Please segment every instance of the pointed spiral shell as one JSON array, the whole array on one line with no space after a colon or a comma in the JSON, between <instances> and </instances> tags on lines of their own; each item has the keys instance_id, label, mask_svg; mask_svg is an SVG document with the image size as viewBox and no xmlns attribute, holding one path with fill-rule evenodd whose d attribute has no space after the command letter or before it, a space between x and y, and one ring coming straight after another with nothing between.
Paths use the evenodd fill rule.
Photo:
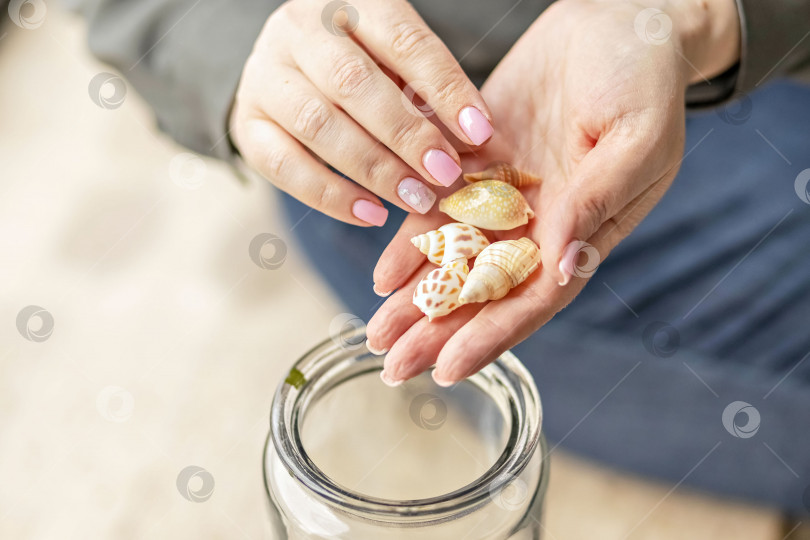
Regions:
<instances>
[{"instance_id":1,"label":"pointed spiral shell","mask_svg":"<svg viewBox=\"0 0 810 540\"><path fill-rule=\"evenodd\" d=\"M440 201L439 209L457 221L485 229L492 230L507 230L526 224L528 220L534 217L534 213L526 200L517 188L498 180L483 180L466 186Z\"/></svg>"},{"instance_id":2,"label":"pointed spiral shell","mask_svg":"<svg viewBox=\"0 0 810 540\"><path fill-rule=\"evenodd\" d=\"M415 236L411 240L412 244L425 254L430 262L440 265L444 265L462 257L465 261L478 255L489 243L483 233L473 226L459 223L449 223L436 230Z\"/></svg>"},{"instance_id":3,"label":"pointed spiral shell","mask_svg":"<svg viewBox=\"0 0 810 540\"><path fill-rule=\"evenodd\" d=\"M469 273L469 269L465 261L459 259L441 267L435 269L419 282L413 294L413 303L427 316L429 321L447 315L460 306L458 297Z\"/></svg>"},{"instance_id":4,"label":"pointed spiral shell","mask_svg":"<svg viewBox=\"0 0 810 540\"><path fill-rule=\"evenodd\" d=\"M518 240L506 240L492 243L479 254L464 286L459 297L459 303L463 304L501 299L513 288L520 284L533 272L538 268L540 261L540 252L538 246L531 240L525 237Z\"/></svg>"},{"instance_id":5,"label":"pointed spiral shell","mask_svg":"<svg viewBox=\"0 0 810 540\"><path fill-rule=\"evenodd\" d=\"M510 164L505 162L495 162L482 172L463 174L464 180L468 182L475 182L485 180L499 180L518 188L532 184L536 184L541 182L541 178L525 171L517 169Z\"/></svg>"}]
</instances>

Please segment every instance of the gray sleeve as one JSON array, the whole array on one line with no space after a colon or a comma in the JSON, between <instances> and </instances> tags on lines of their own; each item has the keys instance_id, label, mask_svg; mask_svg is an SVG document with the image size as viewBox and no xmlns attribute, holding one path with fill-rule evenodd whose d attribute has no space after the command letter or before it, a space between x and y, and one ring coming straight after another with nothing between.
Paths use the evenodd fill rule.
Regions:
<instances>
[{"instance_id":1,"label":"gray sleeve","mask_svg":"<svg viewBox=\"0 0 810 540\"><path fill-rule=\"evenodd\" d=\"M283 1L276 0L69 0L68 4L83 13L89 25L89 46L95 56L118 69L155 110L159 128L187 147L200 153L228 159L235 155L227 134L228 115L243 66L266 19Z\"/></svg>"}]
</instances>

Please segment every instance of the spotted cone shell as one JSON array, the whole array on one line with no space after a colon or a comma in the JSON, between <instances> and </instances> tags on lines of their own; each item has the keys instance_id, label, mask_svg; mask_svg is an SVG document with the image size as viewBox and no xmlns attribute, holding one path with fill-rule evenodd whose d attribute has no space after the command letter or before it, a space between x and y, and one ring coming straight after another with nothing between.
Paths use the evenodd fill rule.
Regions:
<instances>
[{"instance_id":1,"label":"spotted cone shell","mask_svg":"<svg viewBox=\"0 0 810 540\"><path fill-rule=\"evenodd\" d=\"M526 200L517 188L498 180L483 180L466 186L440 201L439 209L457 221L485 229L492 230L507 230L526 224L528 220L534 217L534 213Z\"/></svg>"},{"instance_id":2,"label":"spotted cone shell","mask_svg":"<svg viewBox=\"0 0 810 540\"><path fill-rule=\"evenodd\" d=\"M445 265L457 259L464 259L465 261L478 255L489 243L488 239L476 228L470 225L458 223L449 223L436 230L416 236L411 239L412 244L425 254L430 262L440 265Z\"/></svg>"},{"instance_id":3,"label":"spotted cone shell","mask_svg":"<svg viewBox=\"0 0 810 540\"><path fill-rule=\"evenodd\" d=\"M465 261L459 259L432 271L417 285L413 295L413 302L430 320L447 315L460 306L458 296L469 274L469 269Z\"/></svg>"},{"instance_id":4,"label":"spotted cone shell","mask_svg":"<svg viewBox=\"0 0 810 540\"><path fill-rule=\"evenodd\" d=\"M491 300L496 300L503 297L513 288L520 284L533 272L538 268L540 261L540 252L538 246L531 240L525 237L518 240L506 240L492 243L479 254L464 286L459 297L459 303L463 304Z\"/></svg>"},{"instance_id":5,"label":"spotted cone shell","mask_svg":"<svg viewBox=\"0 0 810 540\"><path fill-rule=\"evenodd\" d=\"M492 164L486 170L475 173L469 173L463 175L464 180L468 182L475 182L485 180L499 180L509 184L515 187L521 187L542 182L541 178L525 171L517 169L510 164L505 162L497 162Z\"/></svg>"}]
</instances>

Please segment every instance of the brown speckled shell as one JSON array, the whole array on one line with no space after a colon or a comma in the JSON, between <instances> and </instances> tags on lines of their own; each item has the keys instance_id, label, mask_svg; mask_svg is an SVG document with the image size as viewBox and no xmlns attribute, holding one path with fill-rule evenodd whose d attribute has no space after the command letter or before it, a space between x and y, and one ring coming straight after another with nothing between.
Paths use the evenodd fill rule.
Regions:
<instances>
[{"instance_id":1,"label":"brown speckled shell","mask_svg":"<svg viewBox=\"0 0 810 540\"><path fill-rule=\"evenodd\" d=\"M489 243L486 237L476 228L470 225L459 223L449 223L436 230L413 237L411 241L433 264L444 265L458 259L464 259L465 261L478 255Z\"/></svg>"},{"instance_id":2,"label":"brown speckled shell","mask_svg":"<svg viewBox=\"0 0 810 540\"><path fill-rule=\"evenodd\" d=\"M457 260L435 269L419 282L413 294L413 302L430 320L447 315L460 306L458 297L463 286L466 281L469 271L467 264L461 260Z\"/></svg>"},{"instance_id":3,"label":"brown speckled shell","mask_svg":"<svg viewBox=\"0 0 810 540\"><path fill-rule=\"evenodd\" d=\"M485 180L499 180L509 184L515 187L521 187L542 182L541 178L525 171L517 169L510 164L505 162L497 162L492 164L486 170L475 173L469 173L463 175L464 180L468 182L475 182Z\"/></svg>"}]
</instances>

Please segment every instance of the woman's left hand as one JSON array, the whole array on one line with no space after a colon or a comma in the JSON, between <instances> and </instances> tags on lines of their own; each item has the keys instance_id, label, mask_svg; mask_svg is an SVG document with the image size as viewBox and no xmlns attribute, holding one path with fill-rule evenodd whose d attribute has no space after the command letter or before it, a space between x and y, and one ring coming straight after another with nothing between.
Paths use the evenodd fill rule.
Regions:
<instances>
[{"instance_id":1,"label":"woman's left hand","mask_svg":"<svg viewBox=\"0 0 810 540\"><path fill-rule=\"evenodd\" d=\"M530 237L541 247L542 267L503 299L491 303L466 305L445 317L429 322L412 303L413 288L434 267L410 243L411 237L452 221L435 208L426 215L410 215L375 267L375 291L397 291L376 313L367 327L369 344L378 350L389 349L382 378L391 385L412 377L436 363L433 376L438 384L449 385L471 375L540 328L580 292L599 263L647 215L668 188L679 168L685 136L684 90L689 83L721 72L736 61L740 33L733 1L684 2L663 11L640 2L605 2L586 0L560 0L542 14L503 59L481 90L496 123L495 136L481 152L461 156L465 170L478 170L499 159L540 176L543 183L521 189L537 215L524 227L491 235L491 239Z\"/></svg>"}]
</instances>

